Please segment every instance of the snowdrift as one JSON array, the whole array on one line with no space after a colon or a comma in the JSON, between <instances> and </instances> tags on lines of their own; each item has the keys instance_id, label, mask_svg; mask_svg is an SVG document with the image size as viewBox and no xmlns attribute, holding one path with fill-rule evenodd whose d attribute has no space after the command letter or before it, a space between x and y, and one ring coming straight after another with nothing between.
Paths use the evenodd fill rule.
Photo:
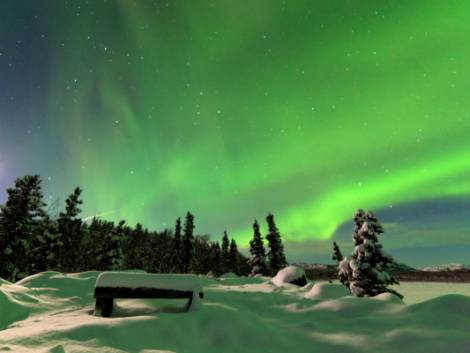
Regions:
<instances>
[{"instance_id":1,"label":"snowdrift","mask_svg":"<svg viewBox=\"0 0 470 353\"><path fill-rule=\"evenodd\" d=\"M207 277L201 277L205 298L197 310L186 313L175 311L164 301L149 299L117 299L117 308L110 319L92 316L94 304L92 293L98 272L67 274L44 272L27 278L15 284L0 281L0 351L45 353L78 352L104 353L209 352L285 352L300 353L323 352L441 353L445 352L468 353L470 345L470 296L449 293L422 301L415 304L404 304L387 295L374 298L357 298L346 295L338 284L318 283L300 287L292 286L278 287L266 280L241 277L218 281ZM414 291L427 291L427 283L402 284L405 295Z\"/></svg>"},{"instance_id":2,"label":"snowdrift","mask_svg":"<svg viewBox=\"0 0 470 353\"><path fill-rule=\"evenodd\" d=\"M305 285L307 283L306 276L304 269L300 267L296 266L287 266L279 271L276 276L272 278L270 282L279 287L292 284L296 285L301 286Z\"/></svg>"}]
</instances>

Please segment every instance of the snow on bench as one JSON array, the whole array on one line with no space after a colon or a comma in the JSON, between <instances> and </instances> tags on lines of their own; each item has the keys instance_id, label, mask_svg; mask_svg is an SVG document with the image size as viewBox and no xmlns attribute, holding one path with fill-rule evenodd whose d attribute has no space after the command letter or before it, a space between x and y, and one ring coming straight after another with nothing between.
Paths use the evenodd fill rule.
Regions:
<instances>
[{"instance_id":1,"label":"snow on bench","mask_svg":"<svg viewBox=\"0 0 470 353\"><path fill-rule=\"evenodd\" d=\"M109 317L113 309L113 302L114 298L157 298L180 299L188 298L189 300L186 306L186 310L189 310L192 304L200 298L203 298L203 291L197 276L184 274L156 274L125 272L103 272L96 279L94 295L96 299L95 312L100 314L105 317Z\"/></svg>"}]
</instances>

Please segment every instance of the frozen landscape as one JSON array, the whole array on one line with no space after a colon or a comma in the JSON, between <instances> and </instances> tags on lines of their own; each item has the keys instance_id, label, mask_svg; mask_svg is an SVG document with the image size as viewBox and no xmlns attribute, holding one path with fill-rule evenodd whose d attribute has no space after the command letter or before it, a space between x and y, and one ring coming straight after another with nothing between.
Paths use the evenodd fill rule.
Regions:
<instances>
[{"instance_id":1,"label":"frozen landscape","mask_svg":"<svg viewBox=\"0 0 470 353\"><path fill-rule=\"evenodd\" d=\"M278 278L275 285L266 277L239 277L228 275L217 280L203 275L199 277L205 295L203 300L188 312L183 312L184 301L163 299L117 299L112 317L106 318L93 315L94 304L93 291L99 271L68 274L49 271L30 276L14 284L1 279L0 294L0 352L88 352L99 353L135 352L144 353L171 352L317 352L324 353L337 352L470 353L470 284L402 283L398 290L405 296L404 303L388 292L375 298L359 298L348 296L346 288L337 283L309 282L304 288L284 283Z\"/></svg>"}]
</instances>

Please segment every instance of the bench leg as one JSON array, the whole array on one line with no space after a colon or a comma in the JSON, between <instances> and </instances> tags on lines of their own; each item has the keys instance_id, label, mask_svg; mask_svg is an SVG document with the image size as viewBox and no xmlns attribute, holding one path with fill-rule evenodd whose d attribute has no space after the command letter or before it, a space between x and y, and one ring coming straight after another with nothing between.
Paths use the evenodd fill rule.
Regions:
<instances>
[{"instance_id":1,"label":"bench leg","mask_svg":"<svg viewBox=\"0 0 470 353\"><path fill-rule=\"evenodd\" d=\"M111 297L97 297L96 300L95 309L95 313L99 313L104 317L108 317L112 314L113 308L113 298Z\"/></svg>"},{"instance_id":2,"label":"bench leg","mask_svg":"<svg viewBox=\"0 0 470 353\"><path fill-rule=\"evenodd\" d=\"M193 299L193 296L189 297L189 298L188 302L185 307L186 311L189 311L190 310Z\"/></svg>"}]
</instances>

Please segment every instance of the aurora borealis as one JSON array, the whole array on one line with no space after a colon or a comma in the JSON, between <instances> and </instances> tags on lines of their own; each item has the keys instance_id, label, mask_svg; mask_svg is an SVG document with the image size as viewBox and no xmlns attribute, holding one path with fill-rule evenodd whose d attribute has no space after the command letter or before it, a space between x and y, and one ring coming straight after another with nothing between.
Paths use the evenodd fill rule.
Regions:
<instances>
[{"instance_id":1,"label":"aurora borealis","mask_svg":"<svg viewBox=\"0 0 470 353\"><path fill-rule=\"evenodd\" d=\"M126 219L131 225L139 221L149 228L172 227L175 219L189 210L196 215L196 232L220 237L225 229L244 245L251 236L251 222L273 211L287 246L289 259L327 260L333 237L350 242L350 220L355 208L373 209L385 224L384 242L396 259L418 264L470 261L470 101L470 3L458 1L435 2L349 1L155 1L145 0L47 1L2 1L0 7L0 202L5 201L5 190L19 175L37 173L42 176L47 197L63 201L77 184L84 189L84 216L100 215L111 220Z\"/></svg>"}]
</instances>

